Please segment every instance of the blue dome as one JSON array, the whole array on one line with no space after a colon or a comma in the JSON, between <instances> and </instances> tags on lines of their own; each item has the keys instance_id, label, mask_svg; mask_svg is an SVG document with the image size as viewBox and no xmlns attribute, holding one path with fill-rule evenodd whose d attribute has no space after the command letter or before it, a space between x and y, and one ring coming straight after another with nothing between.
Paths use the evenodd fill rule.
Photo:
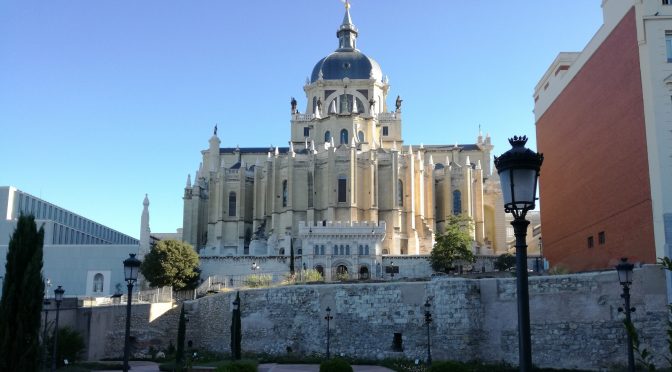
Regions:
<instances>
[{"instance_id":1,"label":"blue dome","mask_svg":"<svg viewBox=\"0 0 672 372\"><path fill-rule=\"evenodd\" d=\"M382 80L382 72L378 63L356 49L349 50L338 50L317 62L311 74L311 83L319 80L321 72L323 80L340 80L346 77L353 79L371 79Z\"/></svg>"}]
</instances>

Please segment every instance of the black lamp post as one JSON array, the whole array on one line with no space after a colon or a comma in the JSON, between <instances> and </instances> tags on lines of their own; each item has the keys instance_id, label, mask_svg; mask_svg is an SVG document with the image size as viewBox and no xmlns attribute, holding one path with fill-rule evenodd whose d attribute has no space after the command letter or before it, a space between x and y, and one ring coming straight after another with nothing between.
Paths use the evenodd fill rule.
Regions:
<instances>
[{"instance_id":1,"label":"black lamp post","mask_svg":"<svg viewBox=\"0 0 672 372\"><path fill-rule=\"evenodd\" d=\"M424 303L425 311L425 315L424 313L427 333L427 365L431 365L432 361L431 352L431 344L430 329L430 325L432 321L432 316L429 310L430 310L431 305L429 301L429 299L427 299L425 305Z\"/></svg>"},{"instance_id":2,"label":"black lamp post","mask_svg":"<svg viewBox=\"0 0 672 372\"><path fill-rule=\"evenodd\" d=\"M325 319L327 322L327 343L326 354L328 360L330 357L330 322L333 318L333 316L331 316L331 311L330 307L326 308L327 315L326 313Z\"/></svg>"},{"instance_id":3,"label":"black lamp post","mask_svg":"<svg viewBox=\"0 0 672 372\"><path fill-rule=\"evenodd\" d=\"M45 371L48 367L49 369L47 354L48 356L47 339L48 317L49 309L48 307L51 303L51 301L45 298L43 301L44 310L45 314L43 332L42 340L43 344L43 354L45 365L44 364Z\"/></svg>"},{"instance_id":4,"label":"black lamp post","mask_svg":"<svg viewBox=\"0 0 672 372\"><path fill-rule=\"evenodd\" d=\"M49 368L49 364L47 356L48 355L47 340L48 317L49 309L48 307L52 302L47 298L49 290L51 286L51 281L48 277L45 282L45 297L43 301L43 305L45 314L43 332L42 338L43 348L43 358L45 365L44 364L45 372Z\"/></svg>"},{"instance_id":5,"label":"black lamp post","mask_svg":"<svg viewBox=\"0 0 672 372\"><path fill-rule=\"evenodd\" d=\"M527 136L515 136L508 141L513 148L493 160L499 174L503 195L505 212L512 213L514 219L511 223L514 229L516 253L517 290L519 341L519 367L522 372L532 371L529 302L527 261L527 246L526 242L527 228L530 222L525 219L526 213L535 208L537 181L541 165L543 161L543 155L526 148Z\"/></svg>"},{"instance_id":6,"label":"black lamp post","mask_svg":"<svg viewBox=\"0 0 672 372\"><path fill-rule=\"evenodd\" d=\"M395 269L394 262L392 261L390 262L391 272L391 278L393 281L394 277Z\"/></svg>"},{"instance_id":7,"label":"black lamp post","mask_svg":"<svg viewBox=\"0 0 672 372\"><path fill-rule=\"evenodd\" d=\"M136 254L130 254L128 258L123 261L125 279L127 283L128 292L125 337L124 348L123 371L128 372L129 367L130 337L131 313L132 293L133 285L137 280L139 268L141 265L141 261L135 258Z\"/></svg>"},{"instance_id":8,"label":"black lamp post","mask_svg":"<svg viewBox=\"0 0 672 372\"><path fill-rule=\"evenodd\" d=\"M621 261L615 268L617 270L619 281L623 289L621 296L624 300L624 307L619 307L617 311L625 313L626 323L629 327L632 323L631 320L631 312L635 312L635 308L630 306L630 286L632 283L632 279L634 264L627 262L627 258L623 257ZM633 343L630 332L626 332L627 340L628 364L628 372L634 372L635 370Z\"/></svg>"},{"instance_id":9,"label":"black lamp post","mask_svg":"<svg viewBox=\"0 0 672 372\"><path fill-rule=\"evenodd\" d=\"M54 333L54 342L52 352L51 371L54 372L56 369L56 357L58 345L58 337L59 319L60 305L62 301L63 297L64 291L60 285L58 288L54 290L56 307L56 313Z\"/></svg>"},{"instance_id":10,"label":"black lamp post","mask_svg":"<svg viewBox=\"0 0 672 372\"><path fill-rule=\"evenodd\" d=\"M239 344L238 335L239 330L237 328L238 323L238 319L240 316L240 303L238 293L232 304L233 305L232 322L232 360L240 359L240 351L238 347Z\"/></svg>"}]
</instances>

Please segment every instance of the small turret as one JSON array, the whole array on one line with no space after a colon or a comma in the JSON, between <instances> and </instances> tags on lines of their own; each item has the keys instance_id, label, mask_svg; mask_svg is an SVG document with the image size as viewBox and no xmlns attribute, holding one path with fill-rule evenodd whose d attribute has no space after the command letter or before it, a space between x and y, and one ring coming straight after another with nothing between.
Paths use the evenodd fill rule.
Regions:
<instances>
[{"instance_id":1,"label":"small turret","mask_svg":"<svg viewBox=\"0 0 672 372\"><path fill-rule=\"evenodd\" d=\"M150 202L146 193L143 202L143 210L141 216L141 226L139 248L139 253L140 257L144 257L149 252L150 248L150 234L149 217L149 213L148 209Z\"/></svg>"}]
</instances>

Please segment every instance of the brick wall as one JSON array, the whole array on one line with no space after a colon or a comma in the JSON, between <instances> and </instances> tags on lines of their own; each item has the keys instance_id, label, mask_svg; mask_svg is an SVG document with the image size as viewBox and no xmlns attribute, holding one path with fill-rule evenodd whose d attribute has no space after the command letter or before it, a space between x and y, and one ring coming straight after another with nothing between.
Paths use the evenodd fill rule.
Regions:
<instances>
[{"instance_id":1,"label":"brick wall","mask_svg":"<svg viewBox=\"0 0 672 372\"><path fill-rule=\"evenodd\" d=\"M552 266L559 265L575 271L612 267L619 257L630 257L632 261L654 263L656 258L653 237L651 198L649 180L638 48L634 7L626 15L545 113L537 122L538 149L545 157L540 176L540 199L542 206L541 216L544 251ZM598 233L605 232L606 244L599 244ZM588 248L587 239L593 235L594 247Z\"/></svg>"}]
</instances>

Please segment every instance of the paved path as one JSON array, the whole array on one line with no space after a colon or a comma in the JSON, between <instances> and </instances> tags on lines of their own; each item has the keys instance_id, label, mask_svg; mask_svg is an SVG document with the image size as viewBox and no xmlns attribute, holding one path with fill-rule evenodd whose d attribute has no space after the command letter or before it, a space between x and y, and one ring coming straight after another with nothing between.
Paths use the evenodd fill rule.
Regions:
<instances>
[{"instance_id":1,"label":"paved path","mask_svg":"<svg viewBox=\"0 0 672 372\"><path fill-rule=\"evenodd\" d=\"M261 364L257 367L259 372L291 372L295 371L302 372L300 371L309 372L319 372L319 365L302 365L280 364ZM392 370L384 367L379 366L359 365L352 365L354 372L392 372Z\"/></svg>"},{"instance_id":2,"label":"paved path","mask_svg":"<svg viewBox=\"0 0 672 372\"><path fill-rule=\"evenodd\" d=\"M135 372L159 372L159 366L157 363L146 361L129 361L130 371ZM101 372L119 372L119 370L115 370L113 371L98 371Z\"/></svg>"}]
</instances>

